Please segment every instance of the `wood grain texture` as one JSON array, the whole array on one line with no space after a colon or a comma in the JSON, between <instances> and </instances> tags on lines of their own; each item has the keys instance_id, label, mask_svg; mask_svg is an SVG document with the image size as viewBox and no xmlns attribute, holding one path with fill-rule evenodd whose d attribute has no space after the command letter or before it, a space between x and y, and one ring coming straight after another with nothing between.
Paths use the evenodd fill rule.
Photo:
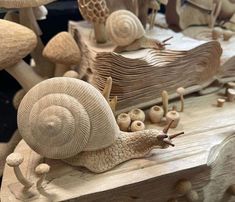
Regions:
<instances>
[{"instance_id":1,"label":"wood grain texture","mask_svg":"<svg viewBox=\"0 0 235 202\"><path fill-rule=\"evenodd\" d=\"M188 89L186 94L197 91L211 83L216 75L221 71L220 66L220 60L221 50L220 45L216 42L210 42L206 43L202 41L197 41L171 31L158 28L155 28L151 31L147 33L147 37L162 40L174 35L174 38L170 41L172 45L167 46L167 50L160 51L149 49L122 53L120 54L113 52L115 46L109 42L98 46L90 36L91 29L87 23L83 22L78 23L70 22L70 32L75 36L84 57L81 62L78 70L82 77L90 83L102 91L106 81L107 77L111 76L113 79L113 84L111 96L118 96L117 113L130 110L132 108L141 108L150 106L161 101L161 91L166 89L169 93L171 98L180 96L174 92L178 87L182 86ZM181 72L184 72L183 77Z\"/></svg>"},{"instance_id":2,"label":"wood grain texture","mask_svg":"<svg viewBox=\"0 0 235 202\"><path fill-rule=\"evenodd\" d=\"M154 150L147 158L133 160L122 164L115 168L109 171L98 175L90 173L83 169L71 167L60 161L56 160L43 159L35 153L22 141L19 145L16 150L24 155L25 161L21 167L25 175L35 183L36 177L34 173L34 169L42 160L51 166L51 171L46 178L45 191L50 194L51 200L60 201L118 201L136 201L141 202L147 201L162 202L176 196L180 202L185 202L185 198L178 195L175 191L175 185L177 181L183 178L190 180L193 190L197 191L199 195L199 201L207 200L208 201L219 202L219 200L212 200L210 191L213 187L219 190L215 191L220 199L229 185L234 184L234 175L230 175L234 172L233 160L234 156L232 149L235 145L235 132L234 128L235 104L226 102L223 108L216 107L216 101L219 96L215 94L206 96L198 97L193 96L185 100L185 111L181 115L181 121L178 127L170 130L170 133L185 130L185 135L180 137L175 140L176 147L165 150ZM9 192L8 186L17 183L16 179L11 168L6 166L4 173L3 182L1 192L2 202L15 200L14 195ZM160 124L147 124L147 128L162 128ZM30 201L47 201L43 195L38 198ZM221 182L223 177L223 182L219 186L213 182ZM230 198L230 202L234 201L234 198Z\"/></svg>"}]
</instances>

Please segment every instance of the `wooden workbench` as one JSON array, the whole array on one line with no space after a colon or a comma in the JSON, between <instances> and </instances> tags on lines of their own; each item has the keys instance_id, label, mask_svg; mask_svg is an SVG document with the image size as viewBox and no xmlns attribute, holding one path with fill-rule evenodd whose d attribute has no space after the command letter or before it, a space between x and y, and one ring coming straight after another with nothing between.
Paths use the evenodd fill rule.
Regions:
<instances>
[{"instance_id":1,"label":"wooden workbench","mask_svg":"<svg viewBox=\"0 0 235 202\"><path fill-rule=\"evenodd\" d=\"M83 201L87 202L94 201L100 201L104 202L108 201L127 202L131 201L144 202L149 201L160 202L164 202L173 197L178 197L174 187L177 181L181 179L187 179L191 181L193 189L196 190L200 197L199 201L212 202L226 201L235 202L235 197L230 196L226 191L231 184L235 184L235 102L226 102L223 108L216 107L216 98L223 96L223 92L217 94L213 94L201 97L194 95L186 99L185 112L181 113L181 121L179 126L175 130L171 129L170 133L185 130L185 135L179 137L174 140L176 147L163 150L155 150L147 157L143 159L137 159L124 163L112 170L101 174L93 174L84 169L70 166L58 160L43 159L30 149L22 140L15 151L22 153L25 159L21 167L24 173L32 182L36 182L36 177L34 173L34 169L42 160L51 166L51 170L46 179L44 186L48 199L37 193L30 201ZM6 166L3 177L1 192L1 202L17 201L14 194L11 192L12 188L19 186L12 168ZM148 123L146 128L162 128L161 126L153 125ZM179 197L178 201L186 201L184 197ZM35 184L32 190L35 191Z\"/></svg>"}]
</instances>

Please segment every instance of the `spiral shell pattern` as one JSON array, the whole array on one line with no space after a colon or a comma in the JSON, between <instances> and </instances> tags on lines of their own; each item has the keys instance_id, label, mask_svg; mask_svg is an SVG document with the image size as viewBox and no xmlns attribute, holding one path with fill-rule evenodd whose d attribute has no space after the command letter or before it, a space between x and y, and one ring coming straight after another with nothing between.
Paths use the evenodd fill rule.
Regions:
<instances>
[{"instance_id":1,"label":"spiral shell pattern","mask_svg":"<svg viewBox=\"0 0 235 202\"><path fill-rule=\"evenodd\" d=\"M106 25L106 31L107 35L109 38L115 45L120 46L125 46L130 44L137 39L141 38L145 33L145 31L141 23L137 17L132 12L125 10L119 10L114 12L107 18Z\"/></svg>"},{"instance_id":2,"label":"spiral shell pattern","mask_svg":"<svg viewBox=\"0 0 235 202\"><path fill-rule=\"evenodd\" d=\"M38 153L46 157L56 159L62 159L74 156L75 155L82 151L91 151L101 149L111 145L115 140L119 132L119 130L112 112L107 102L98 90L89 84L83 81L71 78L54 78L41 82L30 90L23 99L19 107L18 114L18 128L23 138L30 147Z\"/></svg>"}]
</instances>

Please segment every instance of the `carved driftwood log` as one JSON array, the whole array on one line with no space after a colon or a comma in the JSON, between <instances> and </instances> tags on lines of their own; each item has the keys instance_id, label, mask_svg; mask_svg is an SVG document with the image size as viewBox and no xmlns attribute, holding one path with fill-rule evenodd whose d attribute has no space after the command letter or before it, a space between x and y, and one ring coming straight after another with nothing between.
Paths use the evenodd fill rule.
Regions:
<instances>
[{"instance_id":1,"label":"carved driftwood log","mask_svg":"<svg viewBox=\"0 0 235 202\"><path fill-rule=\"evenodd\" d=\"M221 49L218 42L212 42L204 43L190 39L183 38L170 31L166 33L159 28L152 31L150 36L157 36L165 37L176 36L172 40L172 44L169 48L176 49L176 51L170 50L161 50L161 51L146 49L118 54L113 51L115 47L109 44L101 48L91 43L89 39L89 29L81 23L70 23L70 32L73 33L77 30L77 35L76 39L81 49L83 55L86 60L82 60L78 69L81 76L87 79L87 81L99 89L103 90L107 77L111 76L113 80L113 84L111 96L118 96L117 113L128 111L133 108L137 108L148 107L158 102L161 102L161 94L162 90L168 90L170 99L179 96L174 92L178 87L183 86L187 89L187 94L192 92L198 91L209 84L220 71L220 61ZM178 51L183 49L186 51Z\"/></svg>"}]
</instances>

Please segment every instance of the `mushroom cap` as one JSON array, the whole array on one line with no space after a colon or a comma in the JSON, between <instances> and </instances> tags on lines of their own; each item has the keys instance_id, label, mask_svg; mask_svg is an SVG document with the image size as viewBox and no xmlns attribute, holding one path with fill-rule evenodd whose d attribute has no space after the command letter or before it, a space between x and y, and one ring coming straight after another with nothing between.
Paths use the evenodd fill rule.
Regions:
<instances>
[{"instance_id":1,"label":"mushroom cap","mask_svg":"<svg viewBox=\"0 0 235 202\"><path fill-rule=\"evenodd\" d=\"M181 87L177 88L176 92L180 95L184 95L186 91L185 88Z\"/></svg>"},{"instance_id":2,"label":"mushroom cap","mask_svg":"<svg viewBox=\"0 0 235 202\"><path fill-rule=\"evenodd\" d=\"M11 153L6 159L6 164L7 162L8 166L13 167L19 166L23 161L24 160L23 156L19 153Z\"/></svg>"},{"instance_id":3,"label":"mushroom cap","mask_svg":"<svg viewBox=\"0 0 235 202\"><path fill-rule=\"evenodd\" d=\"M79 79L80 76L79 73L73 70L68 70L70 71L65 72L63 76L64 77L74 78Z\"/></svg>"},{"instance_id":4,"label":"mushroom cap","mask_svg":"<svg viewBox=\"0 0 235 202\"><path fill-rule=\"evenodd\" d=\"M235 89L230 88L227 90L228 94L233 95L235 95Z\"/></svg>"},{"instance_id":5,"label":"mushroom cap","mask_svg":"<svg viewBox=\"0 0 235 202\"><path fill-rule=\"evenodd\" d=\"M0 0L0 7L5 8L24 8L37 7L39 6L48 4L54 1L57 1L55 0Z\"/></svg>"},{"instance_id":6,"label":"mushroom cap","mask_svg":"<svg viewBox=\"0 0 235 202\"><path fill-rule=\"evenodd\" d=\"M43 51L43 56L55 63L69 65L74 65L79 64L79 63L81 59L81 52L76 42L72 36L72 35L67 32L62 32L58 34L51 39L46 46Z\"/></svg>"},{"instance_id":7,"label":"mushroom cap","mask_svg":"<svg viewBox=\"0 0 235 202\"><path fill-rule=\"evenodd\" d=\"M48 173L50 170L50 166L48 164L42 163L43 164L39 164L35 169L36 174L40 175Z\"/></svg>"},{"instance_id":8,"label":"mushroom cap","mask_svg":"<svg viewBox=\"0 0 235 202\"><path fill-rule=\"evenodd\" d=\"M29 54L36 46L37 42L37 38L34 32L31 30L23 26L16 23L5 20L0 20L0 46L1 50L0 59L0 70L7 68L16 64L23 58Z\"/></svg>"}]
</instances>

